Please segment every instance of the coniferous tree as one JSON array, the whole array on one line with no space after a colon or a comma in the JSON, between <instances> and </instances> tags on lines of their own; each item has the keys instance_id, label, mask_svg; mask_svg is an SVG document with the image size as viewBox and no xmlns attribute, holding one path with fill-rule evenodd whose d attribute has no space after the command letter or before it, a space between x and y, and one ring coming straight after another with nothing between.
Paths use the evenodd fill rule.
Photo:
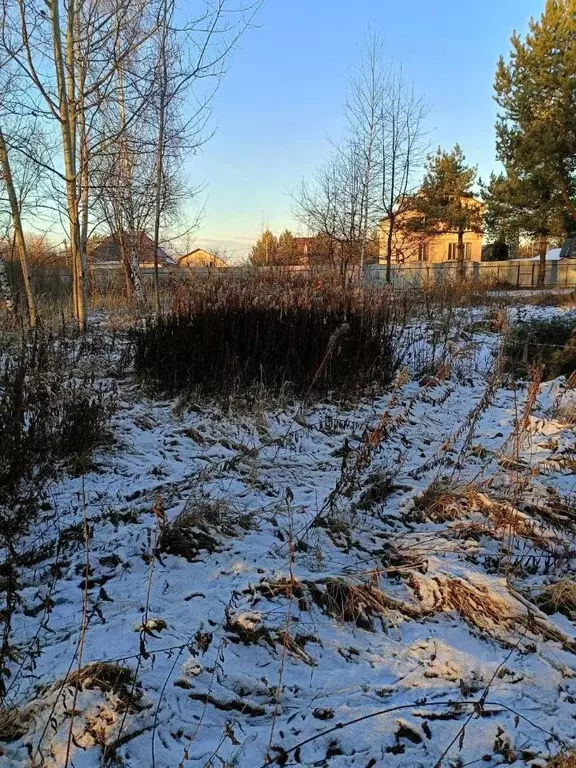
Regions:
<instances>
[{"instance_id":1,"label":"coniferous tree","mask_svg":"<svg viewBox=\"0 0 576 768\"><path fill-rule=\"evenodd\" d=\"M439 148L434 155L429 156L424 180L420 190L413 200L414 217L409 220L411 229L432 234L453 233L457 235L457 249L458 271L461 276L464 272L465 249L464 242L464 234L468 231L480 232L482 228L482 219L481 206L473 195L473 189L476 179L476 168L466 164L465 157L460 147L456 145L450 153Z\"/></svg>"},{"instance_id":2,"label":"coniferous tree","mask_svg":"<svg viewBox=\"0 0 576 768\"><path fill-rule=\"evenodd\" d=\"M527 237L536 242L540 261L538 276L538 285L543 285L545 278L546 256L550 239L561 237L564 227L564 205L559 191L550 184L550 179L547 173L537 173L516 175L511 168L507 174L492 174L488 185L483 188L483 197L485 204L485 223L487 231L497 238L507 242L517 236Z\"/></svg>"},{"instance_id":3,"label":"coniferous tree","mask_svg":"<svg viewBox=\"0 0 576 768\"><path fill-rule=\"evenodd\" d=\"M290 230L286 229L280 235L278 239L276 258L276 263L280 265L294 265L299 263L300 259L297 249L295 237Z\"/></svg>"},{"instance_id":4,"label":"coniferous tree","mask_svg":"<svg viewBox=\"0 0 576 768\"><path fill-rule=\"evenodd\" d=\"M510 175L527 184L534 183L553 192L557 190L562 200L569 229L576 229L576 0L548 0L540 20L531 20L528 33L523 40L516 32L511 39L512 48L508 62L501 58L497 68L495 83L496 101L500 109L497 124L497 153Z\"/></svg>"},{"instance_id":5,"label":"coniferous tree","mask_svg":"<svg viewBox=\"0 0 576 768\"><path fill-rule=\"evenodd\" d=\"M278 239L269 229L264 231L262 235L252 249L250 257L251 264L255 266L266 266L276 264L276 260L278 249Z\"/></svg>"}]
</instances>

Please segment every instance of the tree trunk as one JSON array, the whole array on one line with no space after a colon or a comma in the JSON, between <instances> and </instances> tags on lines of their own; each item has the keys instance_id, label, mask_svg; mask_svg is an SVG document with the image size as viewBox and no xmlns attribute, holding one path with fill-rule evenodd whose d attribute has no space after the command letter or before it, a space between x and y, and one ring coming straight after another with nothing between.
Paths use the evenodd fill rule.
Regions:
<instances>
[{"instance_id":1,"label":"tree trunk","mask_svg":"<svg viewBox=\"0 0 576 768\"><path fill-rule=\"evenodd\" d=\"M8 277L6 265L3 259L0 256L0 298L4 303L9 313L14 313L15 307L10 284Z\"/></svg>"},{"instance_id":2,"label":"tree trunk","mask_svg":"<svg viewBox=\"0 0 576 768\"><path fill-rule=\"evenodd\" d=\"M388 220L389 229L387 234L386 255L386 283L389 284L391 283L391 267L392 261L393 239L394 217L390 216Z\"/></svg>"},{"instance_id":3,"label":"tree trunk","mask_svg":"<svg viewBox=\"0 0 576 768\"><path fill-rule=\"evenodd\" d=\"M85 104L83 95L85 86L85 69L83 69L80 84L80 91L78 107L78 114L80 134L79 145L79 174L80 222L79 227L80 257L79 261L81 273L81 287L86 304L86 297L88 281L87 246L88 239L89 217L90 188L89 169L90 165L89 158L90 153L88 141L88 131L86 121Z\"/></svg>"},{"instance_id":4,"label":"tree trunk","mask_svg":"<svg viewBox=\"0 0 576 768\"><path fill-rule=\"evenodd\" d=\"M133 242L130 249L130 258L129 262L131 278L131 282L134 293L134 298L136 305L141 309L144 305L144 298L139 265L138 252Z\"/></svg>"},{"instance_id":5,"label":"tree trunk","mask_svg":"<svg viewBox=\"0 0 576 768\"><path fill-rule=\"evenodd\" d=\"M85 291L86 273L82 258L81 248L80 225L78 211L76 160L76 128L77 118L75 102L74 43L74 21L76 8L73 0L69 3L66 36L66 63L63 55L58 0L48 0L53 39L53 49L57 83L58 105L63 146L67 209L70 237L70 250L73 272L73 294L74 314L81 332L86 330L86 298Z\"/></svg>"},{"instance_id":6,"label":"tree trunk","mask_svg":"<svg viewBox=\"0 0 576 768\"><path fill-rule=\"evenodd\" d=\"M464 279L465 275L465 252L464 235L464 231L460 230L458 233L457 256L458 263L457 268L457 273L459 278Z\"/></svg>"},{"instance_id":7,"label":"tree trunk","mask_svg":"<svg viewBox=\"0 0 576 768\"><path fill-rule=\"evenodd\" d=\"M539 257L537 281L537 287L543 287L545 283L546 271L546 258L548 247L548 241L546 236L540 236L538 243L538 253Z\"/></svg>"},{"instance_id":8,"label":"tree trunk","mask_svg":"<svg viewBox=\"0 0 576 768\"><path fill-rule=\"evenodd\" d=\"M154 231L154 286L157 315L161 314L158 261L159 233L162 208L162 183L164 166L166 105L168 72L167 67L167 56L166 47L168 16L167 4L164 0L163 7L163 19L161 29L160 63L161 71L160 96L158 111L158 135L155 206Z\"/></svg>"},{"instance_id":9,"label":"tree trunk","mask_svg":"<svg viewBox=\"0 0 576 768\"><path fill-rule=\"evenodd\" d=\"M127 294L128 298L140 308L144 306L144 299L139 266L138 251L136 245L136 235L132 230L128 235L129 242L126 244L126 236L123 232L119 240L121 256L125 271Z\"/></svg>"},{"instance_id":10,"label":"tree trunk","mask_svg":"<svg viewBox=\"0 0 576 768\"><path fill-rule=\"evenodd\" d=\"M124 231L122 226L117 234L119 238L122 257L128 283L127 287L129 298L137 304L138 308L143 308L144 304L136 240L137 235L134 212L133 179L132 167L127 142L127 125L123 70L120 66L117 71L119 90L120 124L121 131L120 158L120 164L123 175L122 183L125 188L127 202L125 208L121 213L126 215L129 241L129 247L126 248ZM121 221L124 216L117 216L117 222ZM157 258L155 255L155 266Z\"/></svg>"},{"instance_id":11,"label":"tree trunk","mask_svg":"<svg viewBox=\"0 0 576 768\"><path fill-rule=\"evenodd\" d=\"M28 259L17 196L14 188L8 154L3 133L0 128L0 165L9 200L16 245L18 250L27 302L29 322L31 329L37 325L37 311L30 278ZM4 264L4 277L6 277Z\"/></svg>"}]
</instances>

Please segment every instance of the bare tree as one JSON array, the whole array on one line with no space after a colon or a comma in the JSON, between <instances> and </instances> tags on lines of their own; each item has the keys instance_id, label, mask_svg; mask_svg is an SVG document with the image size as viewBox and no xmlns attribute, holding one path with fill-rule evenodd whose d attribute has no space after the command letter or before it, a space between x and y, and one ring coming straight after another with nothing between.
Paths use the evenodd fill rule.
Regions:
<instances>
[{"instance_id":1,"label":"bare tree","mask_svg":"<svg viewBox=\"0 0 576 768\"><path fill-rule=\"evenodd\" d=\"M9 202L15 242L18 251L27 302L29 323L32 328L37 325L37 314L36 305L31 283L28 258L21 217L19 204L13 180L7 146L0 126L0 165L3 180ZM5 296L11 296L7 291L8 282L4 266L1 282ZM12 301L8 299L8 307L13 306Z\"/></svg>"},{"instance_id":2,"label":"bare tree","mask_svg":"<svg viewBox=\"0 0 576 768\"><path fill-rule=\"evenodd\" d=\"M350 266L359 265L362 257L365 228L365 166L363 160L363 152L352 142L345 142L343 146L334 150L332 156L325 165L318 170L312 182L304 182L296 198L295 214L311 234L319 237L326 244L323 250L330 265L338 270L346 284Z\"/></svg>"},{"instance_id":3,"label":"bare tree","mask_svg":"<svg viewBox=\"0 0 576 768\"><path fill-rule=\"evenodd\" d=\"M390 283L392 258L397 238L397 231L410 204L417 174L423 165L427 149L423 129L423 122L426 112L423 102L403 80L402 72L385 64L382 43L376 35L370 35L361 51L361 63L355 76L351 79L346 107L347 129L342 143L336 148L328 165L321 169L312 184L304 183L296 201L296 215L316 232L328 237L343 250L347 251L346 261L358 264L362 275L372 232L378 229L382 220L386 218L386 278Z\"/></svg>"},{"instance_id":4,"label":"bare tree","mask_svg":"<svg viewBox=\"0 0 576 768\"><path fill-rule=\"evenodd\" d=\"M361 280L363 277L369 234L377 223L377 199L376 178L378 171L380 142L381 140L380 121L384 106L383 101L386 89L384 75L382 69L383 43L373 32L367 38L361 50L361 63L356 74L349 83L349 92L346 105L346 114L348 126L348 141L356 156L356 160L360 164L361 182L358 214L360 218L358 226L360 238L360 252L359 269Z\"/></svg>"},{"instance_id":5,"label":"bare tree","mask_svg":"<svg viewBox=\"0 0 576 768\"><path fill-rule=\"evenodd\" d=\"M67 228L73 277L73 310L80 328L86 328L86 282L87 272L86 251L90 157L102 141L102 136L90 143L103 95L112 88L118 65L149 38L153 31L149 25L138 25L138 18L154 16L157 0L67 0L1 0L0 11L1 49L13 64L18 74L17 93L13 101L14 109L21 115L35 115L44 122L46 129L54 138L58 135L58 152L45 166L55 182L60 184L64 200L63 211ZM30 155L28 148L20 147L21 152Z\"/></svg>"},{"instance_id":6,"label":"bare tree","mask_svg":"<svg viewBox=\"0 0 576 768\"><path fill-rule=\"evenodd\" d=\"M379 153L379 165L380 176L378 183L380 218L386 219L386 282L391 283L391 268L396 234L405 221L406 213L410 210L416 175L422 169L428 147L423 129L423 123L427 110L421 98L415 95L413 88L405 83L401 70L390 73L380 106L379 127L380 132Z\"/></svg>"}]
</instances>

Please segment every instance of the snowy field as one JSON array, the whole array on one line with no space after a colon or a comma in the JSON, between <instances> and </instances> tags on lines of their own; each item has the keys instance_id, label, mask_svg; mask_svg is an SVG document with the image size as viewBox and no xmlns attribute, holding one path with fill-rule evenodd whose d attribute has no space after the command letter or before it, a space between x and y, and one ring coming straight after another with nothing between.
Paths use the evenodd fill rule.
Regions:
<instances>
[{"instance_id":1,"label":"snowy field","mask_svg":"<svg viewBox=\"0 0 576 768\"><path fill-rule=\"evenodd\" d=\"M21 651L12 659L7 698L14 708L10 742L0 745L2 766L70 766L89 768L106 764L163 768L186 766L294 766L425 768L477 765L545 766L550 756L576 744L576 648L574 615L543 596L573 576L576 559L576 508L574 504L576 395L561 378L538 386L510 382L498 365L499 335L471 330L454 332L447 357L432 376L417 375L417 361L429 351L428 330L412 336L410 353L390 392L346 408L317 404L229 415L200 402L188 407L147 397L128 374L114 378L102 353L102 379L118 390L113 447L97 452L92 469L82 477L66 477L50 488L49 507L29 536L30 561L24 570L12 641ZM510 312L541 317L573 310L529 307ZM463 327L483 313L472 309Z\"/></svg>"}]
</instances>

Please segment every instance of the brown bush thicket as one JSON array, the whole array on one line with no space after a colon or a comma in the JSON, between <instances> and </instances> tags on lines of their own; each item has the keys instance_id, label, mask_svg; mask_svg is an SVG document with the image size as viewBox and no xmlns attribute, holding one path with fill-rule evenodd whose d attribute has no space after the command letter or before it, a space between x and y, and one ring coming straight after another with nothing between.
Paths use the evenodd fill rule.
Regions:
<instances>
[{"instance_id":1,"label":"brown bush thicket","mask_svg":"<svg viewBox=\"0 0 576 768\"><path fill-rule=\"evenodd\" d=\"M191 295L171 314L151 320L133 332L136 372L160 390L167 392L190 392L208 396L244 394L258 388L274 395L284 392L298 396L308 395L346 397L355 395L371 386L387 386L401 363L400 343L406 319L404 302L391 300L385 292L362 293L331 289L314 291L310 282L290 281L286 283L271 283L265 291L255 291L240 283L210 285L204 293Z\"/></svg>"},{"instance_id":2,"label":"brown bush thicket","mask_svg":"<svg viewBox=\"0 0 576 768\"><path fill-rule=\"evenodd\" d=\"M113 407L109 396L87 379L78 379L68 368L65 351L57 338L36 332L32 337L25 337L17 350L6 355L0 370L0 507L0 540L7 541L24 532L36 514L48 482L64 468L80 471L89 459L94 447L106 440L108 421Z\"/></svg>"}]
</instances>

